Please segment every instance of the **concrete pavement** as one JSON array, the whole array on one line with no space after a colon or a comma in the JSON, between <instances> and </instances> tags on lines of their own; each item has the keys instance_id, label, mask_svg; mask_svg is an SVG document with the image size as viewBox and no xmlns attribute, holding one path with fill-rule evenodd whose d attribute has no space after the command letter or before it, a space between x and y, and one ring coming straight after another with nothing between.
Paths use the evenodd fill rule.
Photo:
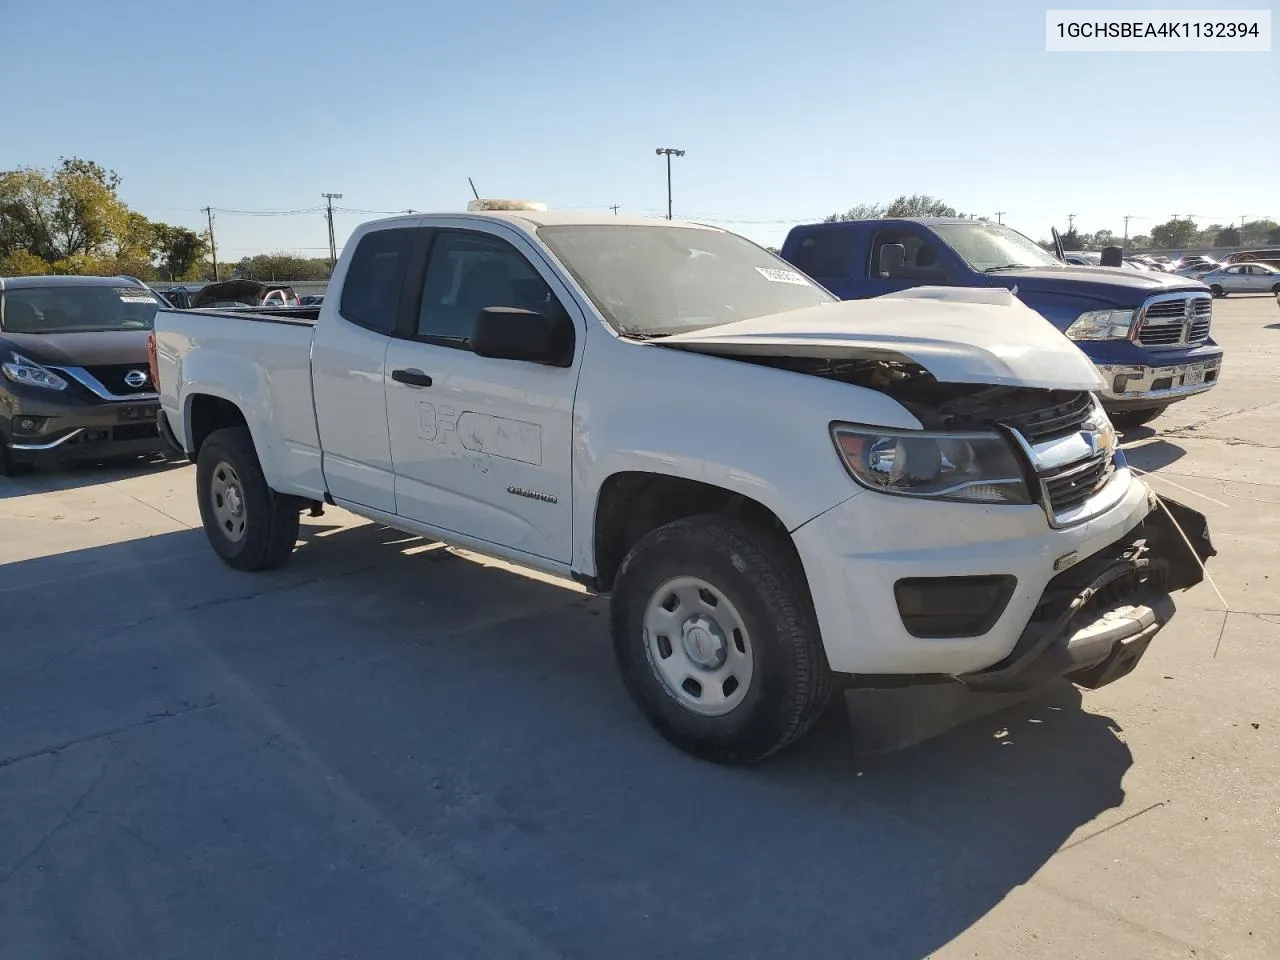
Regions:
<instances>
[{"instance_id":1,"label":"concrete pavement","mask_svg":"<svg viewBox=\"0 0 1280 960\"><path fill-rule=\"evenodd\" d=\"M1280 954L1280 697L1280 481L1279 312L1273 297L1218 301L1216 334L1229 351L1221 387L1125 437L1133 463L1155 472L1156 487L1208 513L1220 555L1210 568L1233 612L1227 615L1207 583L1179 598L1179 613L1131 677L1084 696L1069 687L887 759L854 759L839 711L793 751L754 769L723 769L694 761L664 744L629 705L614 669L602 602L573 585L439 547L335 511L304 523L302 544L287 570L262 576L234 573L216 560L200 533L190 466L82 470L0 482L0 960L37 958L806 957L1274 957Z\"/></svg>"}]
</instances>

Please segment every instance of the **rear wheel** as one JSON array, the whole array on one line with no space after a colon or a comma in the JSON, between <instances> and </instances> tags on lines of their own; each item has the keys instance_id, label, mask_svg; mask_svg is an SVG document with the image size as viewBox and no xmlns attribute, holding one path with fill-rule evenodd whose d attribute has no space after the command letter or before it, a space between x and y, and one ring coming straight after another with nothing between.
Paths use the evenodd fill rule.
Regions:
<instances>
[{"instance_id":1,"label":"rear wheel","mask_svg":"<svg viewBox=\"0 0 1280 960\"><path fill-rule=\"evenodd\" d=\"M1121 411L1110 414L1110 418L1114 426L1122 429L1139 427L1152 421L1164 411L1164 406Z\"/></svg>"},{"instance_id":2,"label":"rear wheel","mask_svg":"<svg viewBox=\"0 0 1280 960\"><path fill-rule=\"evenodd\" d=\"M627 691L647 718L668 741L694 755L717 762L741 763L759 760L795 741L820 717L830 698L831 678L801 573L787 559L789 546L750 526L720 517L706 516L675 521L647 534L631 549L619 572L612 601L611 622L615 652Z\"/></svg>"},{"instance_id":3,"label":"rear wheel","mask_svg":"<svg viewBox=\"0 0 1280 960\"><path fill-rule=\"evenodd\" d=\"M197 495L204 528L212 547L228 565L241 570L261 570L280 566L288 559L296 543L299 526L300 501L275 493L267 484L247 427L218 429L206 439L197 456Z\"/></svg>"}]
</instances>

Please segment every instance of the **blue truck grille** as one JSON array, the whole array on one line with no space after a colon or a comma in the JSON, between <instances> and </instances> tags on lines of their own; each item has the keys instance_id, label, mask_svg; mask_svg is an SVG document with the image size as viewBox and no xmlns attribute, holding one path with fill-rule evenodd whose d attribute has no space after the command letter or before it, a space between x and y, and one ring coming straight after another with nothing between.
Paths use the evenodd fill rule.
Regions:
<instances>
[{"instance_id":1,"label":"blue truck grille","mask_svg":"<svg viewBox=\"0 0 1280 960\"><path fill-rule=\"evenodd\" d=\"M1137 341L1144 346L1166 348L1197 345L1206 342L1209 338L1212 316L1212 301L1208 294L1161 299L1149 303L1140 309Z\"/></svg>"}]
</instances>

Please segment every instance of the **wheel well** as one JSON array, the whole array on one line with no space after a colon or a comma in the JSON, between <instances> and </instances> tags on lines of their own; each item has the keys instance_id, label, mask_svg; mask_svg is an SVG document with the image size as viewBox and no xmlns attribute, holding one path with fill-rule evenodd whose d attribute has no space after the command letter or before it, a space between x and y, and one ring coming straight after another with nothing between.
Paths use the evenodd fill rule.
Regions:
<instances>
[{"instance_id":1,"label":"wheel well","mask_svg":"<svg viewBox=\"0 0 1280 960\"><path fill-rule=\"evenodd\" d=\"M721 514L735 516L780 538L787 546L798 565L799 559L785 525L769 508L751 498L713 485L687 479L644 472L627 472L610 476L602 486L596 505L594 533L595 575L592 586L603 593L610 590L621 563L634 544L649 532L667 523L686 517L705 514Z\"/></svg>"},{"instance_id":2,"label":"wheel well","mask_svg":"<svg viewBox=\"0 0 1280 960\"><path fill-rule=\"evenodd\" d=\"M189 429L187 439L190 455L195 457L210 434L217 430L229 427L246 426L247 422L239 408L231 401L218 397L203 394L192 397L190 403Z\"/></svg>"}]
</instances>

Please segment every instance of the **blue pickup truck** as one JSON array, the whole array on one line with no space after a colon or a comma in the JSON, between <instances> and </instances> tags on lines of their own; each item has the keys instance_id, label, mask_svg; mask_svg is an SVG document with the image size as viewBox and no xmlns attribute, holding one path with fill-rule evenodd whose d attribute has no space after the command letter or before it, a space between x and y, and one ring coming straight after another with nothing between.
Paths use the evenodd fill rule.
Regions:
<instances>
[{"instance_id":1,"label":"blue pickup truck","mask_svg":"<svg viewBox=\"0 0 1280 960\"><path fill-rule=\"evenodd\" d=\"M1213 298L1205 284L1179 276L1121 268L1071 266L1010 227L984 221L934 218L848 221L797 226L790 231L781 250L781 257L843 299L869 298L921 285L1004 286L1074 340L1098 367L1107 385L1101 398L1116 425L1129 428L1148 422L1173 403L1211 389L1219 378L1223 352L1211 337Z\"/></svg>"}]
</instances>

